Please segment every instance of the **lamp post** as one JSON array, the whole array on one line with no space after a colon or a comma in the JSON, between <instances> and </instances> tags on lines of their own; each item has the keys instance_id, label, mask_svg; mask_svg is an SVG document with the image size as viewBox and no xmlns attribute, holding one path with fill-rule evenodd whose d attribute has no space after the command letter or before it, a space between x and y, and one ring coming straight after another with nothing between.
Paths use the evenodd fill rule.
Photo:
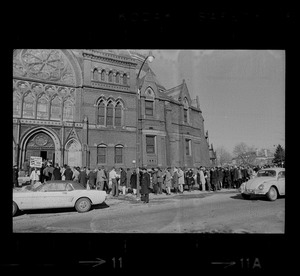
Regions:
<instances>
[{"instance_id":1,"label":"lamp post","mask_svg":"<svg viewBox=\"0 0 300 276\"><path fill-rule=\"evenodd\" d=\"M147 60L151 63L154 59L154 55L153 57L151 50L148 55L145 58L140 68L136 78L137 89L136 94L137 92L136 99L136 107L137 111L136 116L136 142L137 146L136 149L136 163L137 183L137 199L139 199L140 193L139 189L140 189L139 181L140 183L139 174L139 168L141 165L141 154L142 150L143 150L141 146L142 138L141 131L142 131L140 126L141 124L141 113L140 106L141 108L140 100L140 96L139 77L142 69L144 65Z\"/></svg>"}]
</instances>

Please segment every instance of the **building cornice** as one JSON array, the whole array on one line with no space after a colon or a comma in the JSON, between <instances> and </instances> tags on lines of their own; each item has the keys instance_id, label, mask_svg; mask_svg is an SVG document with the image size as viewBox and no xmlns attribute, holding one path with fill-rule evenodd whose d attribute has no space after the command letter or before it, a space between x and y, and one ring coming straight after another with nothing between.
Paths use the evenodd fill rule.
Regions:
<instances>
[{"instance_id":1,"label":"building cornice","mask_svg":"<svg viewBox=\"0 0 300 276\"><path fill-rule=\"evenodd\" d=\"M83 50L82 54L84 58L88 58L93 60L97 60L105 62L114 63L120 65L131 67L135 67L139 64L135 61L135 59L118 55L111 53L94 50L84 49L86 50Z\"/></svg>"},{"instance_id":2,"label":"building cornice","mask_svg":"<svg viewBox=\"0 0 300 276\"><path fill-rule=\"evenodd\" d=\"M113 91L119 93L126 92L126 94L131 94L136 95L136 92L130 90L130 87L126 86L121 86L110 84L98 82L93 82L92 80L92 85L83 85L82 89L101 89L102 92L102 90Z\"/></svg>"},{"instance_id":3,"label":"building cornice","mask_svg":"<svg viewBox=\"0 0 300 276\"><path fill-rule=\"evenodd\" d=\"M41 125L58 126L62 126L73 127L73 126L81 128L83 127L83 123L73 122L67 122L46 120L32 119L27 119L13 118L13 123L16 124L19 122L22 124L35 125Z\"/></svg>"}]
</instances>

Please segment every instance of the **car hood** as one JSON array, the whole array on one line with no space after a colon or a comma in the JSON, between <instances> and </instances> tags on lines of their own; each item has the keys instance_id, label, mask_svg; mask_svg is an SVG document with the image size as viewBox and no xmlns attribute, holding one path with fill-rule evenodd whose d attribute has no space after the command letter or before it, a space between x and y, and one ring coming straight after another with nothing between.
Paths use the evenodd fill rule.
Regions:
<instances>
[{"instance_id":1,"label":"car hood","mask_svg":"<svg viewBox=\"0 0 300 276\"><path fill-rule=\"evenodd\" d=\"M271 181L275 179L274 177L257 177L253 179L250 179L250 180L246 182L246 188L249 189L256 189L260 184L265 183Z\"/></svg>"}]
</instances>

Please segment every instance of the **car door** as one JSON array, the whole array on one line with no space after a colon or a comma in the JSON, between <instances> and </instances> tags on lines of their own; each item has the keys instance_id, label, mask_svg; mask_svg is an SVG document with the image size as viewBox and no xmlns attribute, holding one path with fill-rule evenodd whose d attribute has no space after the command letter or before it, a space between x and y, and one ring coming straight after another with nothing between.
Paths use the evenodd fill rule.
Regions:
<instances>
[{"instance_id":1,"label":"car door","mask_svg":"<svg viewBox=\"0 0 300 276\"><path fill-rule=\"evenodd\" d=\"M43 196L44 206L44 208L55 208L68 207L72 206L71 202L73 197L67 189L67 184L69 184L64 182L58 183L53 182L55 183L49 183L45 192Z\"/></svg>"},{"instance_id":2,"label":"car door","mask_svg":"<svg viewBox=\"0 0 300 276\"><path fill-rule=\"evenodd\" d=\"M279 194L281 195L285 195L285 171L281 171L278 173L277 182L278 184L277 185L279 190Z\"/></svg>"},{"instance_id":3,"label":"car door","mask_svg":"<svg viewBox=\"0 0 300 276\"><path fill-rule=\"evenodd\" d=\"M19 193L17 196L16 201L18 205L18 207L22 210L34 209L38 209L43 208L43 204L44 202L43 198L44 192L35 191L31 191L33 192Z\"/></svg>"}]
</instances>

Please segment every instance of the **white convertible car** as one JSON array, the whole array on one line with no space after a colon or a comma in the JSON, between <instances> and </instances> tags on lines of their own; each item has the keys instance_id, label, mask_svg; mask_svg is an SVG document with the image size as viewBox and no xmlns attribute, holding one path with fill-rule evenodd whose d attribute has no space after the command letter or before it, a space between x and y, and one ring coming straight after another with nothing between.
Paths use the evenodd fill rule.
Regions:
<instances>
[{"instance_id":1,"label":"white convertible car","mask_svg":"<svg viewBox=\"0 0 300 276\"><path fill-rule=\"evenodd\" d=\"M285 168L268 168L260 170L254 178L249 180L241 185L239 189L244 199L249 199L253 195L261 195L265 196L272 201L276 200L278 196L285 195Z\"/></svg>"},{"instance_id":2,"label":"white convertible car","mask_svg":"<svg viewBox=\"0 0 300 276\"><path fill-rule=\"evenodd\" d=\"M92 205L101 203L105 201L107 195L105 191L93 190L86 190L81 184L74 181L68 181L56 180L54 181L49 181L43 184L42 183L38 183L21 188L13 189L13 207L12 214L15 215L18 210L41 209L55 208L74 207L79 212L85 212L89 211Z\"/></svg>"}]
</instances>

